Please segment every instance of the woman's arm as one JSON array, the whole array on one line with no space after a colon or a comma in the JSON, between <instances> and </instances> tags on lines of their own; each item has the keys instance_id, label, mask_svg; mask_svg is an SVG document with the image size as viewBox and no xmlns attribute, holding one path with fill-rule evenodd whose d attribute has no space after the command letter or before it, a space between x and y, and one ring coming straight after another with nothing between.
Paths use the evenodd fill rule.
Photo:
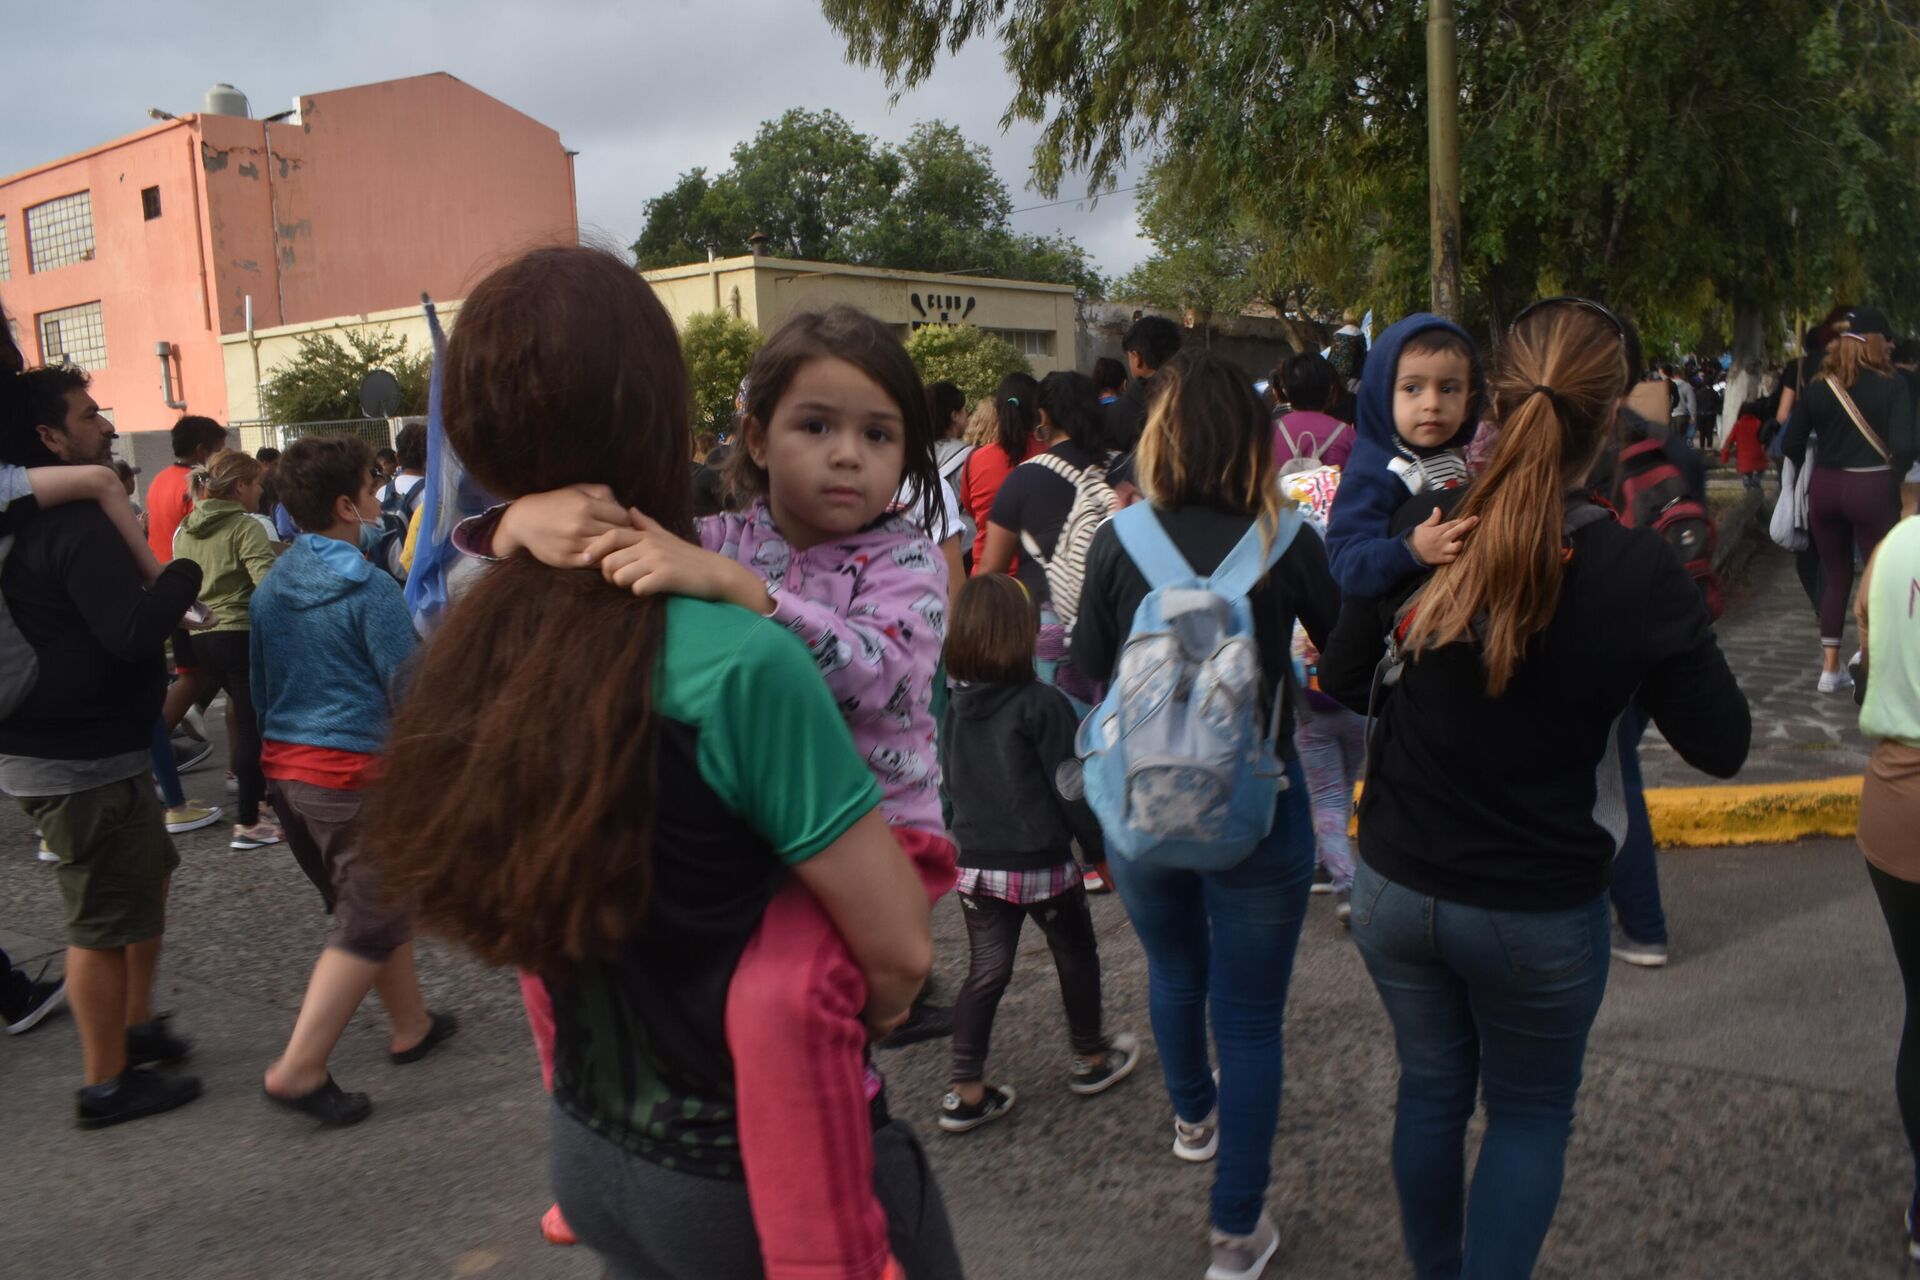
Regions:
<instances>
[{"instance_id":1,"label":"woman's arm","mask_svg":"<svg viewBox=\"0 0 1920 1280\"><path fill-rule=\"evenodd\" d=\"M1341 594L1331 575L1324 543L1316 530L1309 526L1300 529L1276 566L1288 607L1305 629L1317 648L1324 648L1334 631L1341 609Z\"/></svg>"},{"instance_id":2,"label":"woman's arm","mask_svg":"<svg viewBox=\"0 0 1920 1280\"><path fill-rule=\"evenodd\" d=\"M256 587L264 580L277 559L272 544L261 525L249 515L240 521L237 550L239 559Z\"/></svg>"},{"instance_id":3,"label":"woman's arm","mask_svg":"<svg viewBox=\"0 0 1920 1280\"><path fill-rule=\"evenodd\" d=\"M1383 619L1383 609L1378 601L1365 597L1349 597L1344 601L1331 635L1321 647L1319 678L1321 691L1357 713L1368 714L1377 670L1386 650L1386 635L1391 624Z\"/></svg>"},{"instance_id":4,"label":"woman's arm","mask_svg":"<svg viewBox=\"0 0 1920 1280\"><path fill-rule=\"evenodd\" d=\"M819 902L840 933L867 982L868 1000L864 1016L871 1032L880 1036L904 1019L932 966L930 906L920 880L877 808L868 812L827 848L796 865L795 875Z\"/></svg>"},{"instance_id":5,"label":"woman's arm","mask_svg":"<svg viewBox=\"0 0 1920 1280\"><path fill-rule=\"evenodd\" d=\"M974 574L1008 573L1018 547L1018 534L1008 527L990 521L984 525L985 534L982 540L982 549L975 557Z\"/></svg>"},{"instance_id":6,"label":"woman's arm","mask_svg":"<svg viewBox=\"0 0 1920 1280\"><path fill-rule=\"evenodd\" d=\"M1862 654L1868 656L1870 663L1869 633L1871 586L1881 548L1877 546L1864 568L1853 604L1853 609L1856 626L1858 647Z\"/></svg>"},{"instance_id":7,"label":"woman's arm","mask_svg":"<svg viewBox=\"0 0 1920 1280\"><path fill-rule=\"evenodd\" d=\"M1690 765L1717 778L1734 777L1744 763L1750 746L1751 720L1749 705L1717 644L1705 601L1693 580L1669 553L1657 557L1648 590L1643 632L1653 664L1642 682L1639 699L1674 750Z\"/></svg>"},{"instance_id":8,"label":"woman's arm","mask_svg":"<svg viewBox=\"0 0 1920 1280\"><path fill-rule=\"evenodd\" d=\"M1070 659L1082 675L1097 683L1110 679L1124 637L1114 598L1114 582L1126 554L1110 521L1097 530L1088 550L1077 616L1070 640Z\"/></svg>"},{"instance_id":9,"label":"woman's arm","mask_svg":"<svg viewBox=\"0 0 1920 1280\"><path fill-rule=\"evenodd\" d=\"M1807 445L1812 425L1808 416L1804 401L1796 397L1781 439L1782 455L1799 466L1804 466ZM1787 400L1783 395L1783 406Z\"/></svg>"}]
</instances>

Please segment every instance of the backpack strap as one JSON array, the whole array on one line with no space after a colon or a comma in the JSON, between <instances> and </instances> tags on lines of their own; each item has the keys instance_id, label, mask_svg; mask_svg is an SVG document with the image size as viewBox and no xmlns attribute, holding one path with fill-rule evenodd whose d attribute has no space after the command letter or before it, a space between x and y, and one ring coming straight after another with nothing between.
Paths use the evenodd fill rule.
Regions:
<instances>
[{"instance_id":1,"label":"backpack strap","mask_svg":"<svg viewBox=\"0 0 1920 1280\"><path fill-rule=\"evenodd\" d=\"M1297 508L1287 507L1281 511L1271 544L1262 549L1262 530L1257 519L1209 577L1209 584L1216 593L1229 600L1244 598L1269 573L1291 544L1303 521Z\"/></svg>"},{"instance_id":2,"label":"backpack strap","mask_svg":"<svg viewBox=\"0 0 1920 1280\"><path fill-rule=\"evenodd\" d=\"M1892 455L1880 436L1870 426L1847 390L1838 382L1829 377L1823 375L1814 382L1825 382L1855 427L1879 456L1886 462L1891 463Z\"/></svg>"},{"instance_id":3,"label":"backpack strap","mask_svg":"<svg viewBox=\"0 0 1920 1280\"><path fill-rule=\"evenodd\" d=\"M1135 503L1115 515L1112 522L1117 537L1147 582L1150 590L1156 590L1173 583L1193 580L1198 576L1178 550L1153 511L1150 502Z\"/></svg>"}]
</instances>

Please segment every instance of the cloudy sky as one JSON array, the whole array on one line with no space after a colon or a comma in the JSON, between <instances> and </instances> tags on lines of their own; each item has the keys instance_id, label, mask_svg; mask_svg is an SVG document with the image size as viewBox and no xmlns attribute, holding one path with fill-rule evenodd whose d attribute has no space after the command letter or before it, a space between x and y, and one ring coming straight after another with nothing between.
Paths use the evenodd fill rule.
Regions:
<instances>
[{"instance_id":1,"label":"cloudy sky","mask_svg":"<svg viewBox=\"0 0 1920 1280\"><path fill-rule=\"evenodd\" d=\"M900 141L918 120L943 117L989 148L1018 209L1046 202L1026 186L1034 127L997 128L1011 91L997 46L972 45L894 107L879 73L846 64L842 44L810 0L331 0L298 4L269 0L241 7L204 0L183 0L158 8L125 0L77 0L54 23L11 23L6 71L9 126L0 130L0 174L14 172L144 127L149 106L180 113L197 110L208 85L228 80L249 96L256 118L286 109L297 95L433 71L446 71L552 126L577 151L577 188L583 229L619 245L631 243L644 223L643 204L696 164L723 170L731 147L789 107L831 108L881 140ZM1017 230L1072 234L1110 276L1126 271L1149 251L1139 234L1132 195L1117 193L1092 206L1068 204L1015 215ZM1062 196L1085 191L1070 180Z\"/></svg>"}]
</instances>

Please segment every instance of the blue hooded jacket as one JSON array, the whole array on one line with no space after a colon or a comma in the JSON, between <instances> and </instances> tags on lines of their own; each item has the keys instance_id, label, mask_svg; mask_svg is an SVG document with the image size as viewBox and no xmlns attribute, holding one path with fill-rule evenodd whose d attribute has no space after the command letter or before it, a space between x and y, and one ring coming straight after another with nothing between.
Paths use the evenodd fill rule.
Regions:
<instances>
[{"instance_id":1,"label":"blue hooded jacket","mask_svg":"<svg viewBox=\"0 0 1920 1280\"><path fill-rule=\"evenodd\" d=\"M281 556L253 594L251 605L250 677L263 739L374 755L385 746L394 677L417 643L400 585L350 544L314 534L301 534Z\"/></svg>"},{"instance_id":2,"label":"blue hooded jacket","mask_svg":"<svg viewBox=\"0 0 1920 1280\"><path fill-rule=\"evenodd\" d=\"M1422 568L1413 555L1406 535L1390 536L1390 520L1411 495L1407 486L1388 466L1401 452L1394 423L1394 392L1401 350L1415 334L1438 328L1457 335L1477 352L1470 335L1453 323L1430 313L1415 313L1387 328L1375 342L1365 363L1358 401L1357 440L1343 472L1329 520L1327 543L1332 574L1344 595L1379 598ZM1476 353L1467 418L1443 450L1463 449L1476 433L1485 393L1484 374Z\"/></svg>"}]
</instances>

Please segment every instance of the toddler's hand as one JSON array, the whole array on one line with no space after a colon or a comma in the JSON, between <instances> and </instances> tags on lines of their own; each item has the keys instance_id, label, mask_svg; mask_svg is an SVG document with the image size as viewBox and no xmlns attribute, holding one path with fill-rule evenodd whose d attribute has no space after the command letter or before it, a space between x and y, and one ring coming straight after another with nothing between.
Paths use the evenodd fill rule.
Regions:
<instances>
[{"instance_id":1,"label":"toddler's hand","mask_svg":"<svg viewBox=\"0 0 1920 1280\"><path fill-rule=\"evenodd\" d=\"M1459 556L1463 546L1464 538L1479 522L1478 515L1442 523L1442 512L1436 507L1422 523L1414 528L1409 537L1409 544L1415 558L1421 564L1428 567L1451 563Z\"/></svg>"},{"instance_id":2,"label":"toddler's hand","mask_svg":"<svg viewBox=\"0 0 1920 1280\"><path fill-rule=\"evenodd\" d=\"M586 484L520 497L505 509L494 532L493 554L504 559L524 549L545 565L562 568L580 568L596 563L589 548L595 539L613 530L628 528L627 513L606 485Z\"/></svg>"},{"instance_id":3,"label":"toddler's hand","mask_svg":"<svg viewBox=\"0 0 1920 1280\"><path fill-rule=\"evenodd\" d=\"M759 577L736 561L686 542L637 510L629 510L631 527L596 540L593 547L601 549L600 569L608 582L639 595L672 594L738 605L764 615L772 613L773 603Z\"/></svg>"}]
</instances>

